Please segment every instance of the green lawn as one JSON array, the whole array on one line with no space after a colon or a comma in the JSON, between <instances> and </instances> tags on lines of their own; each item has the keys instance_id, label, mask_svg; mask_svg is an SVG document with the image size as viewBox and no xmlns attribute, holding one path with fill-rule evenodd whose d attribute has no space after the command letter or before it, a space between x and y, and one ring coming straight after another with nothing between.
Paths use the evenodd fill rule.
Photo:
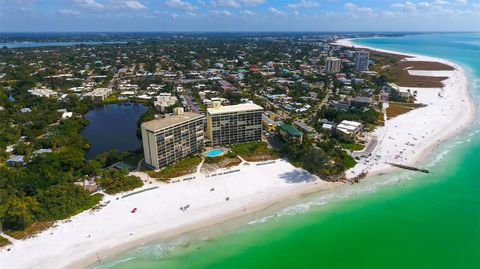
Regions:
<instances>
[{"instance_id":1,"label":"green lawn","mask_svg":"<svg viewBox=\"0 0 480 269\"><path fill-rule=\"evenodd\" d=\"M353 151L358 151L363 150L365 146L360 144L350 143L342 143L341 146L346 149Z\"/></svg>"},{"instance_id":2,"label":"green lawn","mask_svg":"<svg viewBox=\"0 0 480 269\"><path fill-rule=\"evenodd\" d=\"M355 159L352 157L348 155L344 156L344 161L343 159L345 168L347 170L356 166L357 163Z\"/></svg>"}]
</instances>

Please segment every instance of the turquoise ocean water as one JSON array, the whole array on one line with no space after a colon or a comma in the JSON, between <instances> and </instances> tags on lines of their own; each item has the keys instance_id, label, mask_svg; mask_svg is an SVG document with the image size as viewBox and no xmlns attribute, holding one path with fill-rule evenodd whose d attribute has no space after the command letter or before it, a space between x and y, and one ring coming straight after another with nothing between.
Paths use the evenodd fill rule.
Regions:
<instances>
[{"instance_id":1,"label":"turquoise ocean water","mask_svg":"<svg viewBox=\"0 0 480 269\"><path fill-rule=\"evenodd\" d=\"M232 230L219 225L207 231L184 236L168 242L160 242L128 251L93 267L129 269L133 268L162 269L208 268L395 268L480 269L480 124L477 116L475 122L462 134L443 144L433 152L424 165L435 173L427 175L406 172L372 178L355 185L343 187L333 192L306 197L284 208L250 217ZM433 56L447 59L466 67L470 80L470 91L477 107L480 99L480 33L457 33L451 34L413 35L404 37L364 39L356 42L374 47Z\"/></svg>"}]
</instances>

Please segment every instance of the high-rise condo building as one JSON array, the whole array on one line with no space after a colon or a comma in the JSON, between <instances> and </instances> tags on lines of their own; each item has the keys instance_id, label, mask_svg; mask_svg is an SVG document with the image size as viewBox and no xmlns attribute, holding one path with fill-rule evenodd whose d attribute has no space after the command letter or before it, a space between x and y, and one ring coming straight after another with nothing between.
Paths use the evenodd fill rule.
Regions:
<instances>
[{"instance_id":1,"label":"high-rise condo building","mask_svg":"<svg viewBox=\"0 0 480 269\"><path fill-rule=\"evenodd\" d=\"M213 108L207 108L207 137L210 141L210 145L214 147L261 140L262 124L262 117L263 107L249 103L236 105L224 106L217 102L215 102Z\"/></svg>"},{"instance_id":2,"label":"high-rise condo building","mask_svg":"<svg viewBox=\"0 0 480 269\"><path fill-rule=\"evenodd\" d=\"M143 123L141 127L143 146L144 150L145 162L148 166L159 169L191 155L203 151L204 147L204 138L205 116L201 114L190 112L183 112L183 109L176 108L173 115L163 118Z\"/></svg>"},{"instance_id":3,"label":"high-rise condo building","mask_svg":"<svg viewBox=\"0 0 480 269\"><path fill-rule=\"evenodd\" d=\"M355 71L360 72L364 71L368 71L369 57L369 52L367 51L359 51L355 53L354 60L354 67Z\"/></svg>"},{"instance_id":4,"label":"high-rise condo building","mask_svg":"<svg viewBox=\"0 0 480 269\"><path fill-rule=\"evenodd\" d=\"M325 68L327 73L335 73L340 72L341 68L342 60L338 58L334 57L328 57L326 60L326 68Z\"/></svg>"}]
</instances>

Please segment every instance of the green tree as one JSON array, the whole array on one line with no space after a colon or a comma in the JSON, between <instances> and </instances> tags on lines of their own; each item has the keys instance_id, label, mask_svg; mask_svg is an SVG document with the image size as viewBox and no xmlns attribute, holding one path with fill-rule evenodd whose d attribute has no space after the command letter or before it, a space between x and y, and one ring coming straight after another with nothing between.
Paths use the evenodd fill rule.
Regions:
<instances>
[{"instance_id":1,"label":"green tree","mask_svg":"<svg viewBox=\"0 0 480 269\"><path fill-rule=\"evenodd\" d=\"M317 174L321 172L324 165L328 160L328 157L322 149L318 148L311 148L306 154L304 158L304 168L308 171Z\"/></svg>"},{"instance_id":2,"label":"green tree","mask_svg":"<svg viewBox=\"0 0 480 269\"><path fill-rule=\"evenodd\" d=\"M120 192L127 191L137 188L142 186L143 184L142 180L138 177L134 176L128 176L128 172L126 170L108 169L102 171L102 175L100 177L97 181L101 187L105 190L106 193L113 194Z\"/></svg>"},{"instance_id":3,"label":"green tree","mask_svg":"<svg viewBox=\"0 0 480 269\"><path fill-rule=\"evenodd\" d=\"M34 216L32 211L38 210L38 203L31 197L23 198L19 198L15 196L8 200L6 204L0 207L0 211L1 221L3 229L10 230L20 230L24 229L30 225L34 220Z\"/></svg>"},{"instance_id":4,"label":"green tree","mask_svg":"<svg viewBox=\"0 0 480 269\"><path fill-rule=\"evenodd\" d=\"M63 183L51 186L44 190L40 190L36 196L36 200L40 203L41 209L37 215L38 220L47 220L64 219L76 214L93 206L99 201L99 197L92 195L79 186L66 183Z\"/></svg>"}]
</instances>

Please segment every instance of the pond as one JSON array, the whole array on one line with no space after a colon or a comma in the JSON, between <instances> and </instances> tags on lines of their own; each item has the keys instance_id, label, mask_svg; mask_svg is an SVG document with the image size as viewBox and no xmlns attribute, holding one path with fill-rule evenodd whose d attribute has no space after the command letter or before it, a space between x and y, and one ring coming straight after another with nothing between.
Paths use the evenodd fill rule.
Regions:
<instances>
[{"instance_id":1,"label":"pond","mask_svg":"<svg viewBox=\"0 0 480 269\"><path fill-rule=\"evenodd\" d=\"M91 123L83 129L81 133L90 141L91 146L87 153L87 159L91 159L101 153L114 149L121 151L126 151L138 149L141 145L141 141L136 135L137 123L141 115L147 111L148 107L141 104L136 104L127 103L123 104L111 104L95 108L86 113L86 117Z\"/></svg>"}]
</instances>

